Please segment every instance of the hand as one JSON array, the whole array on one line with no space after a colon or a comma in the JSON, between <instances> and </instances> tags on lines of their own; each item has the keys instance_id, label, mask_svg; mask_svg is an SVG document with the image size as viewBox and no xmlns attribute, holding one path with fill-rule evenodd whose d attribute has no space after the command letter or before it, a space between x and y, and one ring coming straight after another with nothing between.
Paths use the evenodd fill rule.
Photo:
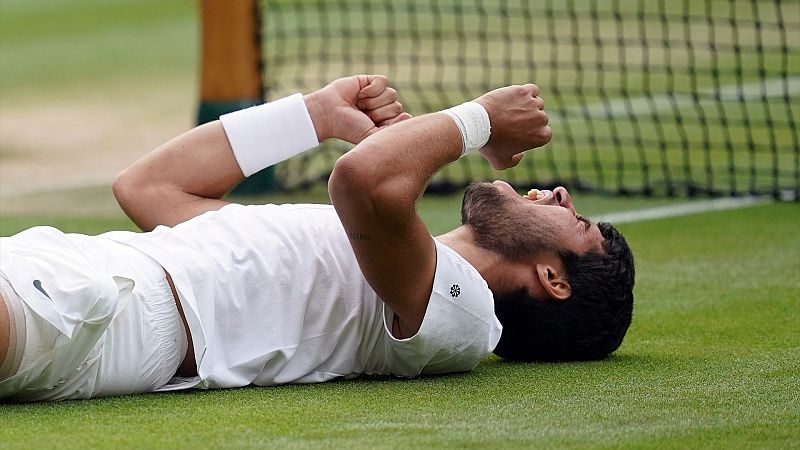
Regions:
<instances>
[{"instance_id":1,"label":"hand","mask_svg":"<svg viewBox=\"0 0 800 450\"><path fill-rule=\"evenodd\" d=\"M388 78L382 75L357 75L336 80L319 90L305 96L305 100L320 142L328 138L338 138L356 145L370 135L390 125L411 117L411 115L403 112L402 104L397 101L397 91L389 86Z\"/></svg>"},{"instance_id":2,"label":"hand","mask_svg":"<svg viewBox=\"0 0 800 450\"><path fill-rule=\"evenodd\" d=\"M544 102L539 96L539 87L533 84L510 86L494 90L474 100L485 108L489 115L491 127L491 134L489 142L479 151L495 169L505 169L516 166L522 159L525 151L544 145L551 140L552 131L548 125L548 118L544 108Z\"/></svg>"}]
</instances>

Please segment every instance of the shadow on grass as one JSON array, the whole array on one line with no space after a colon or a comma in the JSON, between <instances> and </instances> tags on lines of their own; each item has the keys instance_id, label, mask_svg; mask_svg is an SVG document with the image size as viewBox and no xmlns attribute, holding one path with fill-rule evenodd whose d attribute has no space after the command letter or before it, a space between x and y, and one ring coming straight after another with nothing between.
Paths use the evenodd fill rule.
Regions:
<instances>
[{"instance_id":1,"label":"shadow on grass","mask_svg":"<svg viewBox=\"0 0 800 450\"><path fill-rule=\"evenodd\" d=\"M697 360L676 355L632 354L614 354L600 361L537 363L507 361L493 355L486 359L470 372L441 375L425 375L414 378L401 378L385 375L363 375L353 379L338 379L323 383L309 384L290 384L270 387L250 386L239 388L206 390L194 389L82 400L71 400L59 402L0 403L0 414L12 413L20 418L29 414L33 417L44 412L60 415L80 411L91 415L92 411L111 413L116 410L123 413L131 408L143 407L149 410L189 404L195 406L246 398L250 401L261 398L272 403L303 401L307 402L311 399L337 398L355 396L385 396L389 392L403 393L416 392L435 392L439 390L476 389L483 385L507 386L524 381L549 380L557 378L563 381L593 379L599 382L633 376L643 380L659 374L681 371L698 364Z\"/></svg>"}]
</instances>

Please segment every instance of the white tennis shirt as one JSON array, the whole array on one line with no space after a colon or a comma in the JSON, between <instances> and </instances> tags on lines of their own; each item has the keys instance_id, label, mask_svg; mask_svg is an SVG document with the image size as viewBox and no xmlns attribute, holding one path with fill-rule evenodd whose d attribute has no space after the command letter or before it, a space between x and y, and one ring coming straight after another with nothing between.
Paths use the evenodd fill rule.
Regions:
<instances>
[{"instance_id":1,"label":"white tennis shirt","mask_svg":"<svg viewBox=\"0 0 800 450\"><path fill-rule=\"evenodd\" d=\"M149 233L111 232L103 236L134 247L158 261L172 276L190 328L199 373L197 379L176 379L162 389L210 388L319 382L341 377L350 378L362 374L386 374L409 377L471 370L495 348L502 329L494 314L492 294L482 277L467 261L450 248L436 241L437 261L433 290L421 328L413 338L396 339L390 334L393 314L364 279L339 219L331 205L230 205L170 228L161 226Z\"/></svg>"}]
</instances>

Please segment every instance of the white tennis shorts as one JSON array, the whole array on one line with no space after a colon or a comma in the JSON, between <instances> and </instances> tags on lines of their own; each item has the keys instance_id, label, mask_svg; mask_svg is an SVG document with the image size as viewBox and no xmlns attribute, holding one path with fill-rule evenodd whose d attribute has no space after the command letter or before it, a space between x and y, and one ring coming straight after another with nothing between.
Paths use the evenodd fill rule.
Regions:
<instances>
[{"instance_id":1,"label":"white tennis shorts","mask_svg":"<svg viewBox=\"0 0 800 450\"><path fill-rule=\"evenodd\" d=\"M25 342L16 342L18 367L14 375L0 382L0 399L16 401L63 400L151 392L164 385L171 379L185 355L188 345L187 337L163 268L152 259L133 248L98 237L67 235L48 227L38 227L8 238L0 238L0 277L6 279L0 285L11 312L16 311L15 327L26 326L24 332L11 332Z\"/></svg>"}]
</instances>

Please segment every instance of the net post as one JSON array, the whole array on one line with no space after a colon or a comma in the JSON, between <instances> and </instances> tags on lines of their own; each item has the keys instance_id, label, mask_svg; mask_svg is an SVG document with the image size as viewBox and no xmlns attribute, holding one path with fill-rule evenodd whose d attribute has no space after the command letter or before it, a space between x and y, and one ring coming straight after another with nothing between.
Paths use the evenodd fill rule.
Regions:
<instances>
[{"instance_id":1,"label":"net post","mask_svg":"<svg viewBox=\"0 0 800 450\"><path fill-rule=\"evenodd\" d=\"M233 2L225 0L201 0L201 67L200 102L197 112L197 125L219 119L220 115L263 103L265 99L263 76L263 61L261 49L261 16L259 0L238 0ZM244 180L233 192L237 194L255 194L276 190L274 168L270 167Z\"/></svg>"}]
</instances>

